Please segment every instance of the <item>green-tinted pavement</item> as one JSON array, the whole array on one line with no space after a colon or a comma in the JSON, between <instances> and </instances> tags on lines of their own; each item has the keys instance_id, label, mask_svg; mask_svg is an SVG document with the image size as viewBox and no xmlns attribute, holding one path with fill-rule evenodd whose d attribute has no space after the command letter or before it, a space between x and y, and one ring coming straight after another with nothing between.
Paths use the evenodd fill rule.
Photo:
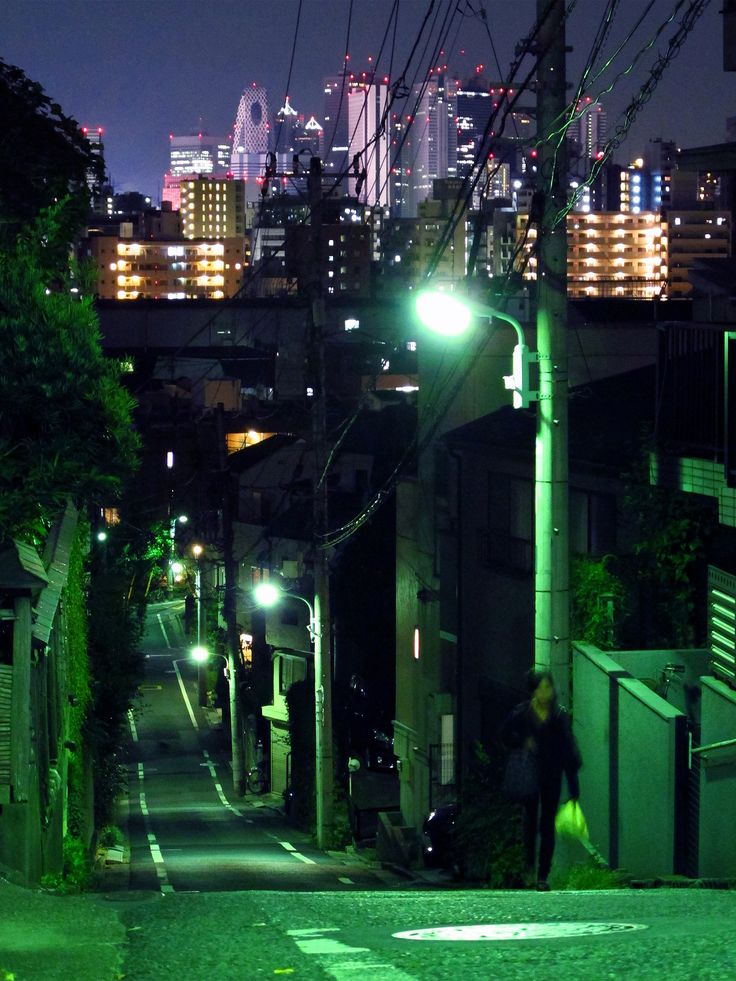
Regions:
<instances>
[{"instance_id":1,"label":"green-tinted pavement","mask_svg":"<svg viewBox=\"0 0 736 981\"><path fill-rule=\"evenodd\" d=\"M0 879L0 981L105 981L119 977L124 951L126 931L115 908L95 895L57 896L38 890L25 889Z\"/></svg>"}]
</instances>

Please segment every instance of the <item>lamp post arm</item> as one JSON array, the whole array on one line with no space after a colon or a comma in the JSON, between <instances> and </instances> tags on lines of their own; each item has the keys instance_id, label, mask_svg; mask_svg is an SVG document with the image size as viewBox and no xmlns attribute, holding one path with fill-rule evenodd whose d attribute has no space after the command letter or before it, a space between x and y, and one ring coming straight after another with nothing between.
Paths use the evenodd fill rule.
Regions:
<instances>
[{"instance_id":1,"label":"lamp post arm","mask_svg":"<svg viewBox=\"0 0 736 981\"><path fill-rule=\"evenodd\" d=\"M500 319L510 324L516 331L519 345L525 346L525 339L522 326L518 320L510 314L489 306L477 304L473 304L473 312L485 317Z\"/></svg>"}]
</instances>

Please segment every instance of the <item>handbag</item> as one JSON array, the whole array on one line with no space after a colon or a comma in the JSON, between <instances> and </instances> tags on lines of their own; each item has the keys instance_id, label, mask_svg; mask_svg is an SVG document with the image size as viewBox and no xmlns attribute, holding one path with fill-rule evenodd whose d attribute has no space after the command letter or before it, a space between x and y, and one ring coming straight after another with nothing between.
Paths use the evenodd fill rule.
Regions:
<instances>
[{"instance_id":1,"label":"handbag","mask_svg":"<svg viewBox=\"0 0 736 981\"><path fill-rule=\"evenodd\" d=\"M536 755L529 749L522 747L510 750L502 785L502 792L507 799L516 803L522 803L534 797L538 791L538 779Z\"/></svg>"},{"instance_id":2,"label":"handbag","mask_svg":"<svg viewBox=\"0 0 736 981\"><path fill-rule=\"evenodd\" d=\"M559 808L555 820L555 829L558 834L582 840L587 840L589 836L586 818L578 801L574 800L569 800Z\"/></svg>"}]
</instances>

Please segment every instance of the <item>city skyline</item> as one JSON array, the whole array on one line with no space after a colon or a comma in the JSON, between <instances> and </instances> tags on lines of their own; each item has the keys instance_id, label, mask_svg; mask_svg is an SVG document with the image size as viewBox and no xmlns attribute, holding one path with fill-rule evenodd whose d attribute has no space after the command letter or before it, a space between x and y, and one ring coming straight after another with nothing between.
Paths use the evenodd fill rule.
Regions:
<instances>
[{"instance_id":1,"label":"city skyline","mask_svg":"<svg viewBox=\"0 0 736 981\"><path fill-rule=\"evenodd\" d=\"M201 129L216 137L232 131L242 90L254 82L265 87L273 110L278 111L287 93L298 114L324 119L323 79L341 70L350 19L350 67L357 71L374 68L396 81L404 72L407 83L420 80L431 61L425 41L447 37L443 61L463 79L482 63L488 78L506 77L516 43L527 34L535 19L535 0L520 0L511 6L498 0L460 4L422 0L374 0L370 4L340 0L252 0L246 5L225 0L210 11L189 0L170 3L148 0L131 5L112 0L10 0L5 9L4 41L0 56L21 68L82 125L105 128L105 156L116 191L139 190L158 201L169 160L169 133L185 135ZM711 3L639 116L616 159L622 163L640 154L647 139L661 137L689 147L725 140L726 116L736 115L736 75L722 72L721 20L716 5ZM598 65L600 75L593 92L602 94L612 134L624 109L646 78L656 53L665 51L666 31L626 76L622 73L671 12L673 0L655 0L650 18L641 25L634 45L607 67L605 60L647 5L630 3L618 17ZM606 6L605 0L579 0L568 23L569 83L576 85ZM408 58L428 10L431 14L412 62ZM394 38L392 12L399 11ZM441 26L452 23L446 36Z\"/></svg>"}]
</instances>

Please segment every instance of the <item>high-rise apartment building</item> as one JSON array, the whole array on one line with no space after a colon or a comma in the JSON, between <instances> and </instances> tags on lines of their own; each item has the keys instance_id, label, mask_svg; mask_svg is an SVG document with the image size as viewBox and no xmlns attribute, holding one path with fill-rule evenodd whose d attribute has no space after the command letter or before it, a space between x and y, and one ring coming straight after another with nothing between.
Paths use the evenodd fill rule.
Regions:
<instances>
[{"instance_id":1,"label":"high-rise apartment building","mask_svg":"<svg viewBox=\"0 0 736 981\"><path fill-rule=\"evenodd\" d=\"M566 132L571 169L575 173L581 174L587 171L587 162L597 158L605 149L607 134L607 114L605 108L587 96L578 102L574 117L568 124Z\"/></svg>"},{"instance_id":2,"label":"high-rise apartment building","mask_svg":"<svg viewBox=\"0 0 736 981\"><path fill-rule=\"evenodd\" d=\"M659 211L623 212L597 212L586 214L567 214L567 236L568 244L567 273L568 295L572 297L597 297L606 296L640 298L666 297L671 298L686 296L691 289L688 273L698 260L728 258L731 254L731 215L729 211L715 209L683 211L668 210L662 216ZM527 278L536 278L536 261L532 248L537 232L526 215L517 215L517 241L530 254L525 273Z\"/></svg>"},{"instance_id":3,"label":"high-rise apartment building","mask_svg":"<svg viewBox=\"0 0 736 981\"><path fill-rule=\"evenodd\" d=\"M197 178L195 179L183 179L180 188L180 209L182 233L186 239L222 239L239 237L245 235L245 191L243 182L235 179Z\"/></svg>"},{"instance_id":4,"label":"high-rise apartment building","mask_svg":"<svg viewBox=\"0 0 736 981\"><path fill-rule=\"evenodd\" d=\"M89 248L91 258L97 266L97 293L101 298L123 300L147 299L166 300L180 300L200 298L218 300L233 296L239 290L243 276L243 269L247 264L247 238L228 239L217 242L179 242L147 240L142 241L116 236L99 236L90 239Z\"/></svg>"},{"instance_id":5,"label":"high-rise apartment building","mask_svg":"<svg viewBox=\"0 0 736 981\"><path fill-rule=\"evenodd\" d=\"M659 297L665 293L667 260L660 216L654 212L631 213L615 212L594 212L586 214L567 214L567 274L568 296L581 298L606 296L637 298ZM529 254L524 277L536 279L536 259L532 248L536 237L536 227L529 224L528 215L517 215L517 244L524 243L523 251Z\"/></svg>"},{"instance_id":6,"label":"high-rise apartment building","mask_svg":"<svg viewBox=\"0 0 736 981\"><path fill-rule=\"evenodd\" d=\"M731 257L731 231L732 217L730 211L718 209L710 210L670 210L665 211L662 225L667 257L666 270L668 296L686 296L691 289L688 273L698 259L722 259Z\"/></svg>"}]
</instances>

